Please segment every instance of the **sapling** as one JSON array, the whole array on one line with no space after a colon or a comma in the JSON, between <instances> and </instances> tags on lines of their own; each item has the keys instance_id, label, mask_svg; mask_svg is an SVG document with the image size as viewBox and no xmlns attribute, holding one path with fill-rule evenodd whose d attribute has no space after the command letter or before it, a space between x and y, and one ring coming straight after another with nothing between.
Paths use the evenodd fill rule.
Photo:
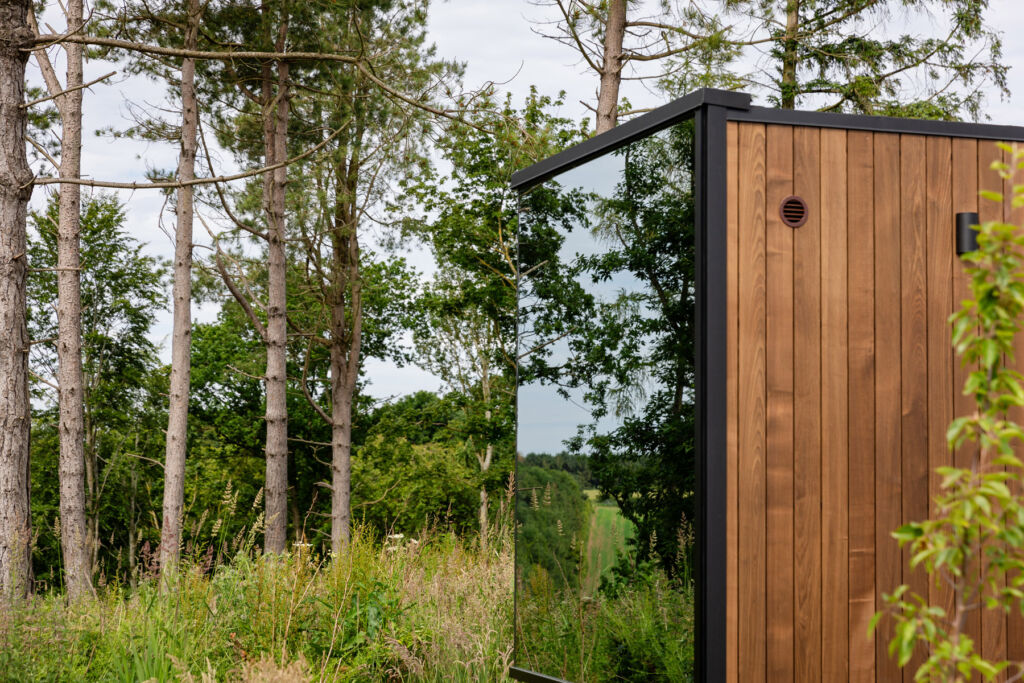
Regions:
<instances>
[{"instance_id":1,"label":"sapling","mask_svg":"<svg viewBox=\"0 0 1024 683\"><path fill-rule=\"evenodd\" d=\"M968 614L980 610L1024 612L1024 465L1013 449L1024 441L1021 427L1008 418L1011 408L1024 405L1021 373L1014 369L1014 339L1021 330L1024 311L1024 229L1006 222L992 220L978 227L978 250L963 256L971 294L951 318L954 347L969 371L963 392L974 399L974 412L954 419L947 431L948 449L970 448L972 455L969 468L941 467L936 470L942 479L931 519L905 524L892 534L902 546L909 546L911 569L923 568L935 585L945 586L952 594L951 604L933 604L904 584L885 596L886 608L875 615L869 628L869 636L884 615L894 619L894 634L888 652L904 667L916 651L927 656L915 673L915 681L967 681L979 675L989 680L1002 673L1008 682L1024 679L1024 661L987 660L967 631ZM1024 186L1012 182L1024 163L1024 148L1000 144L1010 162L994 162L993 167L1013 188L1012 207L1024 207ZM981 192L984 200L1002 203L1005 197L996 192Z\"/></svg>"}]
</instances>

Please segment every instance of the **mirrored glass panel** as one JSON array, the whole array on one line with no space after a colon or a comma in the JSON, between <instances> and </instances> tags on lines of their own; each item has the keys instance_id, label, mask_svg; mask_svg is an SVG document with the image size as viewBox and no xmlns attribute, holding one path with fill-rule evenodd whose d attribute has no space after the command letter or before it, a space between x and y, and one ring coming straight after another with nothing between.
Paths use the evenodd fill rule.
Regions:
<instances>
[{"instance_id":1,"label":"mirrored glass panel","mask_svg":"<svg viewBox=\"0 0 1024 683\"><path fill-rule=\"evenodd\" d=\"M521 197L519 239L519 368L516 484L516 667L570 681L684 681L693 679L695 522L694 375L695 315L693 125L689 120L589 162L528 191Z\"/></svg>"}]
</instances>

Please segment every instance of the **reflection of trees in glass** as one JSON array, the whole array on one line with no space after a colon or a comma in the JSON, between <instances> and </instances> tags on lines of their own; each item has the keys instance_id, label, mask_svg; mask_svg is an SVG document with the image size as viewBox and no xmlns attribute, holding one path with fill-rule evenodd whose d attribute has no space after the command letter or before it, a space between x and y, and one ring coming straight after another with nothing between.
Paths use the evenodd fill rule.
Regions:
<instances>
[{"instance_id":1,"label":"reflection of trees in glass","mask_svg":"<svg viewBox=\"0 0 1024 683\"><path fill-rule=\"evenodd\" d=\"M640 558L655 557L673 574L691 559L680 545L684 517L693 519L695 474L694 451L694 339L695 329L694 208L692 184L693 124L687 122L619 150L625 164L622 176L610 196L586 196L586 215L579 211L581 194L567 192L561 195L561 227L573 220L576 230L587 229L602 246L597 254L576 255L570 262L559 262L555 254L561 245L557 232L547 236L551 242L543 246L532 244L534 266L543 262L543 276L534 278L521 290L521 329L533 335L520 352L551 342L524 360L521 379L554 385L566 396L578 389L594 419L581 427L569 445L571 452L590 455L590 468L602 492L614 498L625 516L637 526L637 550ZM535 234L521 235L521 254L538 231L536 215L522 222ZM553 348L567 349L566 353L544 353ZM551 221L546 224L554 232L558 223ZM599 297L594 290L610 293Z\"/></svg>"},{"instance_id":2,"label":"reflection of trees in glass","mask_svg":"<svg viewBox=\"0 0 1024 683\"><path fill-rule=\"evenodd\" d=\"M521 198L517 248L519 267L517 323L518 357L518 378L520 385L533 382L558 385L562 378L562 369L553 356L557 343L583 324L593 305L593 300L576 279L576 275L562 259L560 253L570 233L579 226L587 224L587 197L579 190L564 190L553 181L533 189ZM553 450L560 444L551 444Z\"/></svg>"},{"instance_id":3,"label":"reflection of trees in glass","mask_svg":"<svg viewBox=\"0 0 1024 683\"><path fill-rule=\"evenodd\" d=\"M695 475L694 447L695 323L694 204L692 192L692 124L681 124L658 136L649 137L624 149L626 171L613 196L598 203L596 233L605 239L609 250L597 258L583 260L596 281L626 270L643 283L644 289L631 295L637 305L623 306L623 299L601 305L592 338L589 366L581 375L591 377L588 399L594 406L595 417L613 409L621 418L621 425L607 434L598 433L593 427L580 430L591 453L592 468L603 490L617 501L624 515L639 527L638 539L648 539L650 545L638 547L641 557L653 552L667 569L674 572L682 558L679 545L683 515L693 520Z\"/></svg>"},{"instance_id":4,"label":"reflection of trees in glass","mask_svg":"<svg viewBox=\"0 0 1024 683\"><path fill-rule=\"evenodd\" d=\"M694 208L692 188L692 124L686 123L635 143L595 164L534 189L520 199L518 316L520 407L559 409L555 396L584 410L577 431L560 432L559 421L520 424L520 436L543 429L519 444L537 444L537 434L551 433L555 442L537 447L557 455L530 453L517 462L516 665L572 681L681 681L693 679L693 586L688 582L692 533L685 519L693 517L694 463L694 335L695 331ZM613 558L629 539L635 544L628 562ZM602 495L611 497L619 508L601 502Z\"/></svg>"}]
</instances>

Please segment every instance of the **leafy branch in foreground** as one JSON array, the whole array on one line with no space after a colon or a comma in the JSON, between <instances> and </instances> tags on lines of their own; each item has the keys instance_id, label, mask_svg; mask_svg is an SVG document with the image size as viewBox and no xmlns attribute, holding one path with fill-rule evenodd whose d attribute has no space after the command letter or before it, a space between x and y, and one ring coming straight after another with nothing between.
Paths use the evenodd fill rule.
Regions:
<instances>
[{"instance_id":1,"label":"leafy branch in foreground","mask_svg":"<svg viewBox=\"0 0 1024 683\"><path fill-rule=\"evenodd\" d=\"M896 621L888 652L904 667L917 649L929 654L914 674L917 681L965 681L977 673L989 680L1002 673L1008 682L1024 680L1024 661L990 661L977 651L976 643L966 632L968 614L978 610L1024 611L1024 464L1012 450L1016 442L1024 442L1022 428L1007 417L1011 408L1024 406L1022 374L1013 369L1015 336L1021 331L1024 308L1024 232L1017 226L996 220L979 226L978 250L965 256L971 296L951 318L955 348L970 371L963 393L974 398L975 413L954 419L947 432L948 448L957 449L976 443L969 468L944 467L936 469L942 478L941 492L936 498L933 519L906 524L892 534L902 546L910 546L911 568L923 567L934 583L947 593L936 605L902 585L885 597L888 607L872 619L872 631L886 612ZM1024 148L1001 145L1013 162L992 164L1005 180L1012 180L1019 169L1024 168ZM1024 185L1013 185L1012 207L1024 207ZM983 191L984 199L1003 203L1002 194Z\"/></svg>"}]
</instances>

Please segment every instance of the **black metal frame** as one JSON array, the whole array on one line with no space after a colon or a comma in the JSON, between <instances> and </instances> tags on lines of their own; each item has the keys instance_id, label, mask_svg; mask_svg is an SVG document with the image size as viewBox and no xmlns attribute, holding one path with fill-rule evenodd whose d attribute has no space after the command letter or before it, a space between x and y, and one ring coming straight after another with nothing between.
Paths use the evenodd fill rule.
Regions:
<instances>
[{"instance_id":1,"label":"black metal frame","mask_svg":"<svg viewBox=\"0 0 1024 683\"><path fill-rule=\"evenodd\" d=\"M703 88L518 172L511 177L511 187L522 192L554 176L691 117L695 119L695 158L697 314L696 362L697 478L696 646L696 679L708 683L725 681L727 560L726 532L727 508L726 422L727 418L726 374L727 296L727 122L732 121L1008 141L1024 141L1024 127L907 119L751 107L749 94ZM510 668L511 678L528 683L564 683L559 679L514 667Z\"/></svg>"},{"instance_id":2,"label":"black metal frame","mask_svg":"<svg viewBox=\"0 0 1024 683\"><path fill-rule=\"evenodd\" d=\"M696 112L696 254L697 308L696 327L697 507L697 541L695 650L696 681L725 681L727 558L727 403L726 386L727 364L727 180L727 109L711 105Z\"/></svg>"}]
</instances>

